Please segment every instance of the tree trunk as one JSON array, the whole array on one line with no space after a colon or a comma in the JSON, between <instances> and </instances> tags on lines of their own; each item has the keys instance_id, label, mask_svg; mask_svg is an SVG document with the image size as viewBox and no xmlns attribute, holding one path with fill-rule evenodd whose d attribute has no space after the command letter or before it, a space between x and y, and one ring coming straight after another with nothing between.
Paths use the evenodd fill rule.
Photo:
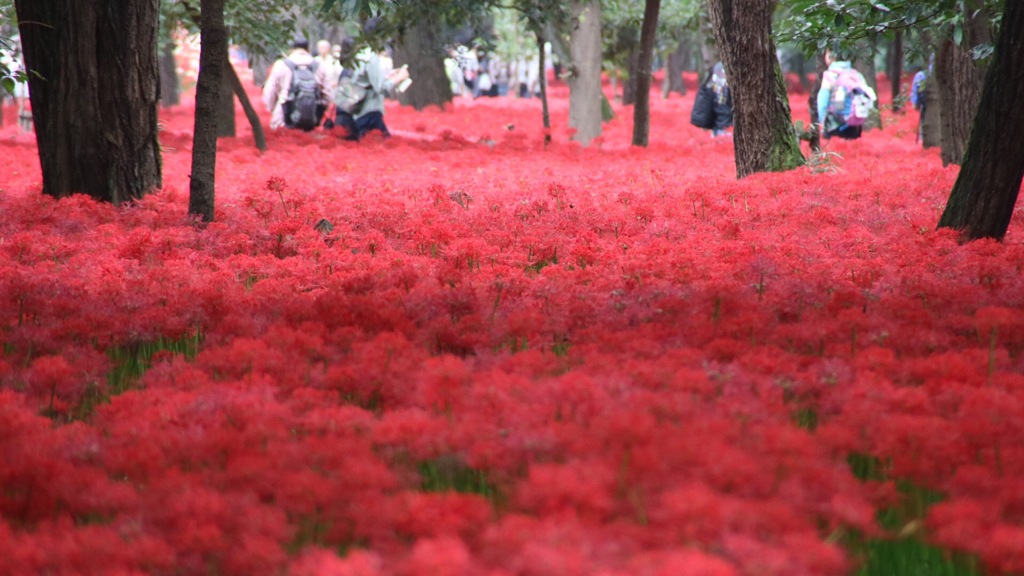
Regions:
<instances>
[{"instance_id":1,"label":"tree trunk","mask_svg":"<svg viewBox=\"0 0 1024 576\"><path fill-rule=\"evenodd\" d=\"M938 80L943 113L941 118L942 152L943 165L960 164L964 155L985 81L985 69L973 58L971 50L974 45L992 42L988 16L980 10L982 0L966 0L970 5L966 7L963 46L957 45L951 37L942 42L935 64L935 75Z\"/></svg>"},{"instance_id":2,"label":"tree trunk","mask_svg":"<svg viewBox=\"0 0 1024 576\"><path fill-rule=\"evenodd\" d=\"M16 7L26 66L38 74L29 75L30 95L45 193L58 198L79 192L115 204L140 197L161 185L161 163L157 133L157 104L159 93L159 67L157 49L159 0L17 0Z\"/></svg>"},{"instance_id":3,"label":"tree trunk","mask_svg":"<svg viewBox=\"0 0 1024 576\"><path fill-rule=\"evenodd\" d=\"M874 40L869 40L867 44L868 49L868 53L867 57L858 59L854 64L855 68L862 73L868 85L878 94L877 79L877 69L875 63L875 56L877 52L877 42Z\"/></svg>"},{"instance_id":4,"label":"tree trunk","mask_svg":"<svg viewBox=\"0 0 1024 576\"><path fill-rule=\"evenodd\" d=\"M735 128L734 134L737 175L741 178L757 172L789 170L802 165L804 161L792 123L786 88L771 36L771 25L775 0L709 0L709 11L717 43L720 49L733 99Z\"/></svg>"},{"instance_id":5,"label":"tree trunk","mask_svg":"<svg viewBox=\"0 0 1024 576\"><path fill-rule=\"evenodd\" d=\"M436 23L429 16L420 19L411 27L406 30L394 51L395 67L407 64L414 77L414 81L406 92L398 97L401 104L411 106L420 111L430 106L443 107L452 100L451 86L445 70L444 61L445 55L442 44L438 38Z\"/></svg>"},{"instance_id":6,"label":"tree trunk","mask_svg":"<svg viewBox=\"0 0 1024 576\"><path fill-rule=\"evenodd\" d=\"M599 0L571 0L572 25L570 53L571 59L569 79L570 95L569 125L575 130L574 139L586 146L602 133L602 104L601 81L602 49L601 26L601 8Z\"/></svg>"},{"instance_id":7,"label":"tree trunk","mask_svg":"<svg viewBox=\"0 0 1024 576\"><path fill-rule=\"evenodd\" d=\"M816 96L816 87L820 82L821 71L818 71L819 78L818 81L812 83L807 76L806 63L806 59L802 51L796 51L792 61L794 71L797 75L800 83L803 88ZM816 111L811 113L816 115Z\"/></svg>"},{"instance_id":8,"label":"tree trunk","mask_svg":"<svg viewBox=\"0 0 1024 576\"><path fill-rule=\"evenodd\" d=\"M227 60L227 33L224 20L224 0L201 0L201 44L199 70L196 92L196 108L194 126L189 205L188 213L206 222L214 221L215 176L217 148L217 119L220 90L223 85L222 78Z\"/></svg>"},{"instance_id":9,"label":"tree trunk","mask_svg":"<svg viewBox=\"0 0 1024 576\"><path fill-rule=\"evenodd\" d=\"M635 104L637 100L637 94L636 90L639 65L639 50L635 47L631 49L627 58L627 81L623 82L622 86L623 90L621 104L625 106L630 106Z\"/></svg>"},{"instance_id":10,"label":"tree trunk","mask_svg":"<svg viewBox=\"0 0 1024 576\"><path fill-rule=\"evenodd\" d=\"M670 94L674 92L684 96L686 95L686 86L683 80L682 75L686 68L689 55L690 46L688 41L684 39L679 41L674 51L668 54L666 61L665 72L665 77L662 94L664 98L668 98Z\"/></svg>"},{"instance_id":11,"label":"tree trunk","mask_svg":"<svg viewBox=\"0 0 1024 576\"><path fill-rule=\"evenodd\" d=\"M820 152L821 148L820 142L821 138L821 133L818 127L821 121L818 116L817 101L817 97L822 85L823 75L826 69L824 58L820 55L815 55L815 66L816 78L811 87L808 99L810 124L809 129L810 132L809 139L810 148L812 153L816 153ZM801 55L802 62L805 67L806 62Z\"/></svg>"},{"instance_id":12,"label":"tree trunk","mask_svg":"<svg viewBox=\"0 0 1024 576\"><path fill-rule=\"evenodd\" d=\"M542 114L544 133L544 141L546 147L551 141L551 124L547 94L546 55L545 47L546 43L542 34L537 32L536 37L539 53L539 84L542 107Z\"/></svg>"},{"instance_id":13,"label":"tree trunk","mask_svg":"<svg viewBox=\"0 0 1024 576\"><path fill-rule=\"evenodd\" d=\"M896 31L894 38L890 46L888 56L888 68L887 72L891 85L891 96L894 112L899 112L902 108L900 99L901 87L901 83L903 72L903 35L902 31Z\"/></svg>"},{"instance_id":14,"label":"tree trunk","mask_svg":"<svg viewBox=\"0 0 1024 576\"><path fill-rule=\"evenodd\" d=\"M230 63L230 59L226 59L225 66L225 75L227 76L230 87L229 92L233 92L238 99L249 122L254 135L255 145L260 152L265 152L267 148L266 136L260 119L247 94L241 81L233 67Z\"/></svg>"},{"instance_id":15,"label":"tree trunk","mask_svg":"<svg viewBox=\"0 0 1024 576\"><path fill-rule=\"evenodd\" d=\"M1020 95L1024 92L1024 15L1024 1L1006 0L1001 28L990 70L988 70L963 165L938 226L961 230L965 240L988 237L1001 240L1006 233L1024 177L1024 140L1020 136L1024 131L1024 114L1020 107Z\"/></svg>"},{"instance_id":16,"label":"tree trunk","mask_svg":"<svg viewBox=\"0 0 1024 576\"><path fill-rule=\"evenodd\" d=\"M650 93L653 59L653 53L661 0L646 0L644 18L641 29L636 85L637 101L634 108L634 121L632 142L634 146L647 146L649 138L650 118Z\"/></svg>"},{"instance_id":17,"label":"tree trunk","mask_svg":"<svg viewBox=\"0 0 1024 576\"><path fill-rule=\"evenodd\" d=\"M169 38L162 40L160 56L160 99L161 105L165 108L180 105L180 89L176 63L174 53L175 43Z\"/></svg>"},{"instance_id":18,"label":"tree trunk","mask_svg":"<svg viewBox=\"0 0 1024 576\"><path fill-rule=\"evenodd\" d=\"M235 97L234 90L230 77L233 72L233 68L229 74L228 69L232 67L230 63L230 59L225 50L225 60L222 64L223 71L221 75L221 81L219 89L219 95L217 111L217 138L236 137L235 105L234 107Z\"/></svg>"},{"instance_id":19,"label":"tree trunk","mask_svg":"<svg viewBox=\"0 0 1024 576\"><path fill-rule=\"evenodd\" d=\"M701 16L699 25L700 35L702 39L700 56L702 61L703 66L699 73L699 77L702 78L709 73L714 65L721 61L721 54L716 39L714 30L710 19Z\"/></svg>"},{"instance_id":20,"label":"tree trunk","mask_svg":"<svg viewBox=\"0 0 1024 576\"><path fill-rule=\"evenodd\" d=\"M249 57L249 65L253 75L253 84L258 87L263 87L268 77L270 68L273 62L260 52L247 48L247 53Z\"/></svg>"},{"instance_id":21,"label":"tree trunk","mask_svg":"<svg viewBox=\"0 0 1024 576\"><path fill-rule=\"evenodd\" d=\"M933 148L942 146L942 118L944 113L942 100L939 96L941 89L934 73L929 73L925 84L924 95L926 107L921 123L920 131L923 148Z\"/></svg>"}]
</instances>

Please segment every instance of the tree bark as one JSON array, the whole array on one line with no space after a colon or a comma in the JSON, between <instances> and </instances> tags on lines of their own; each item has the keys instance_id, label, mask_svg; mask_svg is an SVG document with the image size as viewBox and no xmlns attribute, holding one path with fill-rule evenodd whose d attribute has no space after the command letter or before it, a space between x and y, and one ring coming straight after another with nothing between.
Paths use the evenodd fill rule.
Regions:
<instances>
[{"instance_id":1,"label":"tree bark","mask_svg":"<svg viewBox=\"0 0 1024 576\"><path fill-rule=\"evenodd\" d=\"M629 51L626 62L627 81L622 83L623 92L621 102L625 106L631 106L635 104L637 100L637 82L639 66L639 49L635 47Z\"/></svg>"},{"instance_id":2,"label":"tree bark","mask_svg":"<svg viewBox=\"0 0 1024 576\"><path fill-rule=\"evenodd\" d=\"M180 105L180 89L174 50L175 44L169 37L162 41L160 56L160 103L165 108Z\"/></svg>"},{"instance_id":3,"label":"tree bark","mask_svg":"<svg viewBox=\"0 0 1024 576\"><path fill-rule=\"evenodd\" d=\"M991 42L988 17L981 8L982 0L967 0L965 18L963 45L957 45L951 37L942 42L935 64L935 74L939 84L939 97L942 101L941 133L942 137L942 155L943 165L960 164L965 152L986 77L984 67L972 57L972 46Z\"/></svg>"},{"instance_id":4,"label":"tree bark","mask_svg":"<svg viewBox=\"0 0 1024 576\"><path fill-rule=\"evenodd\" d=\"M159 0L19 0L15 1L26 66L37 73L29 76L30 95L45 193L58 198L79 192L115 204L140 197L161 185L161 163L158 139L157 111L159 92L159 67L157 49Z\"/></svg>"},{"instance_id":5,"label":"tree bark","mask_svg":"<svg viewBox=\"0 0 1024 576\"><path fill-rule=\"evenodd\" d=\"M544 143L546 147L551 141L551 125L549 107L547 95L546 53L545 47L546 43L542 34L537 32L536 37L539 53L539 81L540 95L542 106L542 117L544 132Z\"/></svg>"},{"instance_id":6,"label":"tree bark","mask_svg":"<svg viewBox=\"0 0 1024 576\"><path fill-rule=\"evenodd\" d=\"M570 53L571 59L569 79L570 97L569 124L575 131L573 138L586 147L591 141L602 134L602 104L601 81L602 48L601 27L601 9L599 0L571 0L572 25Z\"/></svg>"},{"instance_id":7,"label":"tree bark","mask_svg":"<svg viewBox=\"0 0 1024 576\"><path fill-rule=\"evenodd\" d=\"M1024 16L1024 1L1006 0L1000 32L991 66L988 70L963 165L938 226L960 230L965 240L984 238L1002 239L1006 233L1024 177L1024 140L1020 136L1024 131L1024 113L1021 109L1019 95L1024 93Z\"/></svg>"},{"instance_id":8,"label":"tree bark","mask_svg":"<svg viewBox=\"0 0 1024 576\"><path fill-rule=\"evenodd\" d=\"M686 68L690 48L689 43L686 39L682 39L678 43L675 49L669 53L666 59L665 74L662 93L663 98L667 99L671 93L675 92L683 96L686 96L686 86L683 80L682 75Z\"/></svg>"},{"instance_id":9,"label":"tree bark","mask_svg":"<svg viewBox=\"0 0 1024 576\"><path fill-rule=\"evenodd\" d=\"M414 82L404 94L399 95L399 100L402 104L411 106L417 110L422 110L430 106L443 107L452 100L451 86L444 67L445 54L437 33L437 24L429 17L423 17L405 31L394 51L395 67L407 64L414 77Z\"/></svg>"},{"instance_id":10,"label":"tree bark","mask_svg":"<svg viewBox=\"0 0 1024 576\"><path fill-rule=\"evenodd\" d=\"M903 72L903 35L902 31L896 31L894 38L889 48L888 57L888 68L887 72L891 85L891 96L894 112L899 112L902 108L900 99L901 87L901 83Z\"/></svg>"},{"instance_id":11,"label":"tree bark","mask_svg":"<svg viewBox=\"0 0 1024 576\"><path fill-rule=\"evenodd\" d=\"M709 0L708 5L717 45L720 49L733 99L735 155L738 177L742 178L754 173L768 171L785 171L803 165L804 159L793 127L786 88L771 36L771 26L775 0Z\"/></svg>"},{"instance_id":12,"label":"tree bark","mask_svg":"<svg viewBox=\"0 0 1024 576\"><path fill-rule=\"evenodd\" d=\"M858 59L854 64L855 68L862 73L868 85L878 94L877 77L877 68L875 62L875 56L877 52L877 42L872 39L867 42L868 53L867 57Z\"/></svg>"},{"instance_id":13,"label":"tree bark","mask_svg":"<svg viewBox=\"0 0 1024 576\"><path fill-rule=\"evenodd\" d=\"M650 93L654 45L657 28L660 6L660 0L646 0L644 18L641 29L636 85L637 101L634 107L634 120L632 145L645 147L648 145L650 124Z\"/></svg>"},{"instance_id":14,"label":"tree bark","mask_svg":"<svg viewBox=\"0 0 1024 576\"><path fill-rule=\"evenodd\" d=\"M224 0L201 0L201 44L199 70L196 92L196 107L193 138L192 164L188 213L206 222L212 222L214 218L215 178L217 148L217 118L222 78L227 60L227 33L224 20Z\"/></svg>"},{"instance_id":15,"label":"tree bark","mask_svg":"<svg viewBox=\"0 0 1024 576\"><path fill-rule=\"evenodd\" d=\"M253 132L256 146L260 152L266 152L267 146L265 132L260 119L247 94L241 81L228 58L225 63L225 74L230 85L229 93L233 92L238 99L241 106L245 114Z\"/></svg>"},{"instance_id":16,"label":"tree bark","mask_svg":"<svg viewBox=\"0 0 1024 576\"><path fill-rule=\"evenodd\" d=\"M933 148L942 146L942 118L944 113L942 100L939 96L941 89L934 72L930 72L925 83L924 93L926 108L920 129L923 148Z\"/></svg>"},{"instance_id":17,"label":"tree bark","mask_svg":"<svg viewBox=\"0 0 1024 576\"><path fill-rule=\"evenodd\" d=\"M269 70L273 63L272 61L260 52L247 47L247 53L249 57L249 65L253 75L253 84L258 87L263 87L269 75Z\"/></svg>"},{"instance_id":18,"label":"tree bark","mask_svg":"<svg viewBox=\"0 0 1024 576\"><path fill-rule=\"evenodd\" d=\"M222 70L217 111L217 138L236 137L235 104L235 94L230 78L231 74L228 70L233 68L230 63L230 59L225 50L225 60L222 64Z\"/></svg>"},{"instance_id":19,"label":"tree bark","mask_svg":"<svg viewBox=\"0 0 1024 576\"><path fill-rule=\"evenodd\" d=\"M821 134L817 127L821 120L818 116L817 103L817 95L820 90L822 85L823 75L826 69L825 61L822 55L815 55L815 81L811 86L810 93L808 97L809 115L810 124L809 128L810 134L809 143L811 152L816 153L820 152L821 148L820 142L821 138ZM804 59L804 66L807 64Z\"/></svg>"}]
</instances>

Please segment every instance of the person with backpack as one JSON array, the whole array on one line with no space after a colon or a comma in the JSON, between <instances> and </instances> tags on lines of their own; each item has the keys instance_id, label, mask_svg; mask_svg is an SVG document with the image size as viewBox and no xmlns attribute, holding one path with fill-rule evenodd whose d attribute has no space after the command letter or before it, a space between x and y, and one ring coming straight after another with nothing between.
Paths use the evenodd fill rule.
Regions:
<instances>
[{"instance_id":1,"label":"person with backpack","mask_svg":"<svg viewBox=\"0 0 1024 576\"><path fill-rule=\"evenodd\" d=\"M309 44L306 39L299 37L292 42L292 51L288 56L275 62L263 90L263 99L267 109L271 111L270 129L285 127L309 131L320 125L329 101L326 71L309 52Z\"/></svg>"},{"instance_id":2,"label":"person with backpack","mask_svg":"<svg viewBox=\"0 0 1024 576\"><path fill-rule=\"evenodd\" d=\"M379 54L367 46L356 55L357 65L350 75L342 73L335 96L336 116L335 125L345 129L345 140L359 141L368 131L379 130L385 138L391 136L383 118L385 98L390 94L404 91L411 82L407 65L386 73L382 67Z\"/></svg>"},{"instance_id":3,"label":"person with backpack","mask_svg":"<svg viewBox=\"0 0 1024 576\"><path fill-rule=\"evenodd\" d=\"M821 87L817 96L817 109L819 121L819 129L823 137L828 138L837 137L847 139L858 139L861 135L863 127L875 105L877 97L874 91L867 83L862 74L853 68L850 61L837 59L830 50L826 50L825 60L828 67L822 77Z\"/></svg>"},{"instance_id":4,"label":"person with backpack","mask_svg":"<svg viewBox=\"0 0 1024 576\"><path fill-rule=\"evenodd\" d=\"M723 64L719 62L714 65L701 85L696 96L691 114L691 124L701 128L711 130L712 137L727 136L727 128L733 125L733 113L731 91L728 85Z\"/></svg>"}]
</instances>

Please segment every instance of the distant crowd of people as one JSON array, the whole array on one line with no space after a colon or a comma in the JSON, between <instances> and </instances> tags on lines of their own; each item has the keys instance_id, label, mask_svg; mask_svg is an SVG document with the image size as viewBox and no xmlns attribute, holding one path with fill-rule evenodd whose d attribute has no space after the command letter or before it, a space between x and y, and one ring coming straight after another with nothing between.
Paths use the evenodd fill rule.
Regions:
<instances>
[{"instance_id":1,"label":"distant crowd of people","mask_svg":"<svg viewBox=\"0 0 1024 576\"><path fill-rule=\"evenodd\" d=\"M309 40L299 37L292 41L290 53L275 62L263 87L263 102L271 115L270 129L287 128L310 130L322 126L329 129L335 126L343 128L347 139L358 141L371 131L379 131L385 137L391 135L384 120L384 101L403 92L413 83L407 66L396 68L388 52L364 47L355 52L355 42L350 38L335 46L323 39L316 44L316 55L311 54ZM445 61L445 69L454 95L476 98L515 95L525 99L540 93L539 57L521 58L509 63L483 50L459 46L451 49Z\"/></svg>"}]
</instances>

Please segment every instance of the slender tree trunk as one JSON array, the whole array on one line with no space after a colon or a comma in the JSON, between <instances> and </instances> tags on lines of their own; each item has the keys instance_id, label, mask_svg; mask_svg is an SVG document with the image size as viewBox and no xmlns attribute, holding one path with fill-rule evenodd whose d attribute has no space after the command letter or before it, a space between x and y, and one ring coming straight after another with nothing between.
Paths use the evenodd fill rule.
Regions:
<instances>
[{"instance_id":1,"label":"slender tree trunk","mask_svg":"<svg viewBox=\"0 0 1024 576\"><path fill-rule=\"evenodd\" d=\"M935 66L935 75L938 80L943 113L941 120L943 165L960 164L965 152L986 77L984 67L972 57L971 49L974 45L992 42L988 16L981 10L982 0L967 0L965 19L963 46L958 45L949 37L941 44Z\"/></svg>"},{"instance_id":2,"label":"slender tree trunk","mask_svg":"<svg viewBox=\"0 0 1024 576\"><path fill-rule=\"evenodd\" d=\"M938 226L961 230L964 239L991 238L1001 240L1006 233L1024 177L1024 130L1024 114L1020 106L1020 94L1024 94L1024 27L1024 1L1006 0L1000 32L991 66L988 71L963 164Z\"/></svg>"},{"instance_id":3,"label":"slender tree trunk","mask_svg":"<svg viewBox=\"0 0 1024 576\"><path fill-rule=\"evenodd\" d=\"M699 71L699 77L703 78L712 68L716 64L722 59L712 23L708 18L701 16L700 19L699 28L701 39L701 53L702 67Z\"/></svg>"},{"instance_id":4,"label":"slender tree trunk","mask_svg":"<svg viewBox=\"0 0 1024 576\"><path fill-rule=\"evenodd\" d=\"M801 86L806 90L813 93L816 92L816 83L812 83L807 76L806 63L806 59L802 51L797 51L792 62L794 70L798 77Z\"/></svg>"},{"instance_id":5,"label":"slender tree trunk","mask_svg":"<svg viewBox=\"0 0 1024 576\"><path fill-rule=\"evenodd\" d=\"M601 8L599 0L571 0L572 27L570 52L571 60L569 80L570 98L569 124L575 131L574 139L586 146L602 133L602 104L601 81L602 48L601 29Z\"/></svg>"},{"instance_id":6,"label":"slender tree trunk","mask_svg":"<svg viewBox=\"0 0 1024 576\"><path fill-rule=\"evenodd\" d=\"M627 71L627 81L622 83L623 93L621 103L625 106L630 106L635 104L637 100L637 94L636 90L639 65L639 51L637 47L633 47L630 51L626 61Z\"/></svg>"},{"instance_id":7,"label":"slender tree trunk","mask_svg":"<svg viewBox=\"0 0 1024 576\"><path fill-rule=\"evenodd\" d=\"M29 75L30 97L43 179L43 193L59 198L78 192L115 204L140 197L161 185L161 163L157 133L157 103L159 95L159 67L157 49L159 0L19 0L15 1L26 66L38 74Z\"/></svg>"},{"instance_id":8,"label":"slender tree trunk","mask_svg":"<svg viewBox=\"0 0 1024 576\"><path fill-rule=\"evenodd\" d=\"M193 138L192 169L190 185L189 214L207 222L212 222L214 218L215 178L217 146L217 112L227 52L227 33L224 20L224 0L201 0L201 37L200 66L196 92L196 107Z\"/></svg>"},{"instance_id":9,"label":"slender tree trunk","mask_svg":"<svg viewBox=\"0 0 1024 576\"><path fill-rule=\"evenodd\" d=\"M653 53L661 0L646 0L644 16L641 30L636 87L637 101L634 110L634 122L632 142L634 146L648 146L650 122L650 91L653 60Z\"/></svg>"},{"instance_id":10,"label":"slender tree trunk","mask_svg":"<svg viewBox=\"0 0 1024 576\"><path fill-rule=\"evenodd\" d=\"M401 104L411 106L420 111L430 106L443 107L452 100L451 86L444 67L445 54L437 33L437 25L432 18L426 17L420 19L404 33L394 51L394 60L396 67L407 63L415 81L406 92L398 97Z\"/></svg>"},{"instance_id":11,"label":"slender tree trunk","mask_svg":"<svg viewBox=\"0 0 1024 576\"><path fill-rule=\"evenodd\" d=\"M822 85L823 74L826 69L824 59L822 55L815 55L814 61L815 65L816 79L812 85L808 99L809 108L810 134L809 142L812 153L816 153L820 152L821 146L820 144L821 134L817 127L822 120L818 117L817 102L817 97Z\"/></svg>"},{"instance_id":12,"label":"slender tree trunk","mask_svg":"<svg viewBox=\"0 0 1024 576\"><path fill-rule=\"evenodd\" d=\"M757 172L789 170L802 165L804 161L792 123L786 88L771 36L771 24L775 4L774 0L708 0L709 11L717 43L722 53L734 106L734 134L737 175L741 178Z\"/></svg>"},{"instance_id":13,"label":"slender tree trunk","mask_svg":"<svg viewBox=\"0 0 1024 576\"><path fill-rule=\"evenodd\" d=\"M168 37L161 42L160 63L160 99L161 105L165 108L180 105L180 88L174 51L175 45L173 40Z\"/></svg>"},{"instance_id":14,"label":"slender tree trunk","mask_svg":"<svg viewBox=\"0 0 1024 576\"><path fill-rule=\"evenodd\" d=\"M546 57L546 52L545 47L546 43L542 34L537 31L536 36L539 54L539 80L540 94L542 106L542 113L544 133L544 141L546 147L551 141L551 125L547 92Z\"/></svg>"},{"instance_id":15,"label":"slender tree trunk","mask_svg":"<svg viewBox=\"0 0 1024 576\"><path fill-rule=\"evenodd\" d=\"M859 59L855 62L855 66L863 75L868 85L875 91L877 96L878 91L877 78L877 68L875 62L875 56L877 52L877 43L874 39L867 42L868 54L866 57Z\"/></svg>"},{"instance_id":16,"label":"slender tree trunk","mask_svg":"<svg viewBox=\"0 0 1024 576\"><path fill-rule=\"evenodd\" d=\"M251 48L247 50L249 58L249 65L253 75L253 84L258 87L263 87L268 77L270 68L273 62L261 53L255 52Z\"/></svg>"},{"instance_id":17,"label":"slender tree trunk","mask_svg":"<svg viewBox=\"0 0 1024 576\"><path fill-rule=\"evenodd\" d=\"M234 73L226 50L224 62L222 65L221 84L220 82L217 115L217 138L236 137L235 104L235 96L230 76ZM228 68L232 69L230 74Z\"/></svg>"},{"instance_id":18,"label":"slender tree trunk","mask_svg":"<svg viewBox=\"0 0 1024 576\"><path fill-rule=\"evenodd\" d=\"M665 75L665 81L663 91L663 98L668 98L669 94L674 92L684 96L686 95L686 87L682 75L686 68L690 52L690 42L686 39L682 39L678 43L675 49L668 56L666 60Z\"/></svg>"},{"instance_id":19,"label":"slender tree trunk","mask_svg":"<svg viewBox=\"0 0 1024 576\"><path fill-rule=\"evenodd\" d=\"M891 86L891 95L894 111L899 112L902 108L900 99L901 87L901 83L903 72L903 35L902 31L896 31L894 38L890 46L888 56L888 67L887 74L890 80Z\"/></svg>"},{"instance_id":20,"label":"slender tree trunk","mask_svg":"<svg viewBox=\"0 0 1024 576\"><path fill-rule=\"evenodd\" d=\"M942 146L942 119L944 115L943 103L940 97L941 88L934 73L929 73L925 86L924 93L926 108L922 121L921 136L923 148L934 148Z\"/></svg>"},{"instance_id":21,"label":"slender tree trunk","mask_svg":"<svg viewBox=\"0 0 1024 576\"><path fill-rule=\"evenodd\" d=\"M253 132L256 146L260 152L266 152L267 146L265 132L260 119L239 77L228 59L225 63L225 74L230 85L230 91L237 97L250 125Z\"/></svg>"}]
</instances>

